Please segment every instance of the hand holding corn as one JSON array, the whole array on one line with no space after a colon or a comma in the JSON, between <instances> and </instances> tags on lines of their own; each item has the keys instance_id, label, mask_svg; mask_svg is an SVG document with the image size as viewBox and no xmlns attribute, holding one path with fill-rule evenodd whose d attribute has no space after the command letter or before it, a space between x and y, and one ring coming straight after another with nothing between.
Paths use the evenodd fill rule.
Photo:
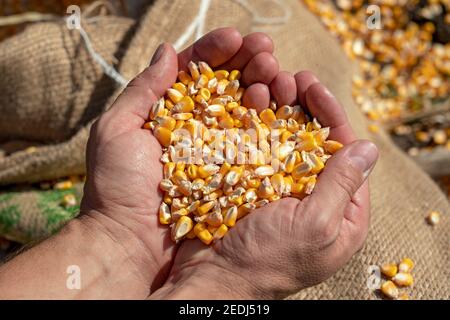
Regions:
<instances>
[{"instance_id":1,"label":"hand holding corn","mask_svg":"<svg viewBox=\"0 0 450 320\"><path fill-rule=\"evenodd\" d=\"M256 33L243 37L231 27L213 31L179 54L168 44L161 45L155 54L149 67L133 80L112 106L93 127L88 147L88 173L82 210L97 221L124 230L113 235L119 240L127 235L135 238L138 244L132 250L139 272L151 287L151 298L279 297L325 280L345 264L361 246L366 236L369 218L368 186L366 180L376 161L377 151L374 145L366 141L357 141L341 106L311 72L304 71L294 75L279 71L278 63L272 54L273 42L264 34ZM261 158L251 169L253 176L245 176L245 167L230 165L210 166L206 163L192 165L182 162L174 163L169 156L173 129L188 127L191 119L197 119L211 128L235 128L258 118L271 131L277 130L280 137L278 162L284 170L277 175L272 166L264 165ZM321 142L322 154L309 152L317 147L312 133L327 135ZM297 138L305 143L303 152L294 153L290 142ZM210 244L213 239L220 239L208 247L198 240L185 240L178 246L172 241L192 236ZM211 189L194 196L195 182ZM224 90L222 95L234 96L234 101L221 101L227 98L217 96L217 90ZM213 90L205 90L213 77L218 82ZM206 115L196 117L198 104L203 106ZM171 232L159 222L174 223ZM220 204L219 199L226 195L228 203ZM217 174L221 174L221 181L214 185ZM299 120L308 113L309 121ZM196 212L197 221L193 219L191 209ZM185 282L181 290L178 286L179 280ZM207 104L212 97L219 100ZM326 139L331 141L328 146L323 145ZM175 111L169 113L158 108ZM296 196L281 199L285 195Z\"/></svg>"}]
</instances>

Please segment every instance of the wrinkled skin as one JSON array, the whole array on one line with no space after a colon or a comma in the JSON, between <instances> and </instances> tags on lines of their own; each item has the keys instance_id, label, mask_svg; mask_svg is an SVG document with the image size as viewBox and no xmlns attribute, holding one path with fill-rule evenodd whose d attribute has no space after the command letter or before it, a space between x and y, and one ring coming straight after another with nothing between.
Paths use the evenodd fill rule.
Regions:
<instances>
[{"instance_id":1,"label":"wrinkled skin","mask_svg":"<svg viewBox=\"0 0 450 320\"><path fill-rule=\"evenodd\" d=\"M362 245L366 237L369 224L369 199L367 177L377 158L376 146L366 141L357 141L343 110L338 102L311 72L303 71L293 75L287 72L280 72L277 60L273 55L273 42L263 33L253 33L243 38L234 28L224 28L213 31L179 54L168 44L163 44L154 55L150 66L132 81L110 109L93 126L88 146L88 175L82 207L82 212L101 222L107 219L130 231L139 241L139 247L126 249L135 253L135 263L141 266L144 281L148 281L149 298L279 298L327 279L343 266ZM162 196L158 188L162 175L161 146L149 130L142 129L152 104L175 82L179 70L185 70L190 60L207 62L213 68L242 69L241 83L248 88L243 99L244 105L261 110L268 107L271 95L279 105L300 103L325 126L331 127L330 138L341 142L346 146L330 159L313 193L302 200L286 198L256 210L238 222L221 241L207 247L198 240L187 240L176 246L170 239L170 229L158 223L158 210Z\"/></svg>"}]
</instances>

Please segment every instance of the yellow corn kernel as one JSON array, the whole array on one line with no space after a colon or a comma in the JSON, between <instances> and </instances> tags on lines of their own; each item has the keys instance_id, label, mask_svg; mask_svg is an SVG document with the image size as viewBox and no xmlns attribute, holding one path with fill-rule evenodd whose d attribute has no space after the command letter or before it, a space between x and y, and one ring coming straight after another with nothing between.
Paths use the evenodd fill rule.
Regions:
<instances>
[{"instance_id":1,"label":"yellow corn kernel","mask_svg":"<svg viewBox=\"0 0 450 320\"><path fill-rule=\"evenodd\" d=\"M198 207L197 211L199 215L204 215L208 213L214 207L216 203L216 201L211 201L207 202Z\"/></svg>"},{"instance_id":2,"label":"yellow corn kernel","mask_svg":"<svg viewBox=\"0 0 450 320\"><path fill-rule=\"evenodd\" d=\"M295 152L291 152L286 158L284 162L284 171L287 173L292 173L292 172L294 169L297 159L297 155Z\"/></svg>"},{"instance_id":3,"label":"yellow corn kernel","mask_svg":"<svg viewBox=\"0 0 450 320\"><path fill-rule=\"evenodd\" d=\"M282 119L287 120L292 117L294 111L292 107L288 105L285 105L281 107L276 111L276 115L277 119Z\"/></svg>"},{"instance_id":4,"label":"yellow corn kernel","mask_svg":"<svg viewBox=\"0 0 450 320\"><path fill-rule=\"evenodd\" d=\"M186 216L189 214L189 213L186 208L180 208L180 209L173 211L173 208L172 210L171 219L172 217L172 222L177 222L181 217Z\"/></svg>"},{"instance_id":5,"label":"yellow corn kernel","mask_svg":"<svg viewBox=\"0 0 450 320\"><path fill-rule=\"evenodd\" d=\"M404 258L400 263L398 268L399 272L403 273L407 273L411 272L414 266L414 262L409 258Z\"/></svg>"},{"instance_id":6,"label":"yellow corn kernel","mask_svg":"<svg viewBox=\"0 0 450 320\"><path fill-rule=\"evenodd\" d=\"M194 102L191 97L187 96L185 96L173 107L172 112L175 113L189 113L193 111L195 106Z\"/></svg>"},{"instance_id":7,"label":"yellow corn kernel","mask_svg":"<svg viewBox=\"0 0 450 320\"><path fill-rule=\"evenodd\" d=\"M317 174L322 171L325 166L325 165L321 159L321 158L316 155L312 154L310 154L311 159L313 160L312 162L314 165L312 169L311 168L311 173L316 174Z\"/></svg>"},{"instance_id":8,"label":"yellow corn kernel","mask_svg":"<svg viewBox=\"0 0 450 320\"><path fill-rule=\"evenodd\" d=\"M273 187L273 188L278 195L282 195L284 193L285 187L285 183L283 175L282 175L279 173L275 174L270 178L270 180Z\"/></svg>"},{"instance_id":9,"label":"yellow corn kernel","mask_svg":"<svg viewBox=\"0 0 450 320\"><path fill-rule=\"evenodd\" d=\"M167 194L165 196L164 194L163 201L163 202L167 204L167 205L171 205L173 201L172 197Z\"/></svg>"},{"instance_id":10,"label":"yellow corn kernel","mask_svg":"<svg viewBox=\"0 0 450 320\"><path fill-rule=\"evenodd\" d=\"M287 128L289 132L294 133L298 132L300 130L300 126L298 122L295 120L291 118L287 120Z\"/></svg>"},{"instance_id":11,"label":"yellow corn kernel","mask_svg":"<svg viewBox=\"0 0 450 320\"><path fill-rule=\"evenodd\" d=\"M156 120L159 126L162 127L163 127L171 131L175 130L176 120L169 116L164 116L162 117L158 117Z\"/></svg>"},{"instance_id":12,"label":"yellow corn kernel","mask_svg":"<svg viewBox=\"0 0 450 320\"><path fill-rule=\"evenodd\" d=\"M174 130L183 128L185 124L185 121L183 120L177 120L176 123L175 128Z\"/></svg>"},{"instance_id":13,"label":"yellow corn kernel","mask_svg":"<svg viewBox=\"0 0 450 320\"><path fill-rule=\"evenodd\" d=\"M289 131L286 131L282 133L280 138L280 142L283 143L287 142L290 138L294 136L294 134L293 133Z\"/></svg>"},{"instance_id":14,"label":"yellow corn kernel","mask_svg":"<svg viewBox=\"0 0 450 320\"><path fill-rule=\"evenodd\" d=\"M175 105L170 99L166 99L164 103L165 108L168 108L166 109L171 110L174 106Z\"/></svg>"},{"instance_id":15,"label":"yellow corn kernel","mask_svg":"<svg viewBox=\"0 0 450 320\"><path fill-rule=\"evenodd\" d=\"M176 171L184 171L186 167L186 164L183 162L177 162L176 165Z\"/></svg>"},{"instance_id":16,"label":"yellow corn kernel","mask_svg":"<svg viewBox=\"0 0 450 320\"><path fill-rule=\"evenodd\" d=\"M255 178L256 179L248 179L247 182L249 188L253 188L257 189L260 186L261 182L260 180Z\"/></svg>"},{"instance_id":17,"label":"yellow corn kernel","mask_svg":"<svg viewBox=\"0 0 450 320\"><path fill-rule=\"evenodd\" d=\"M197 79L195 83L195 87L196 89L200 89L206 87L208 83L208 79L206 75L201 74L198 79Z\"/></svg>"},{"instance_id":18,"label":"yellow corn kernel","mask_svg":"<svg viewBox=\"0 0 450 320\"><path fill-rule=\"evenodd\" d=\"M269 200L271 202L276 201L281 199L281 196L277 194L274 194L267 198L267 200Z\"/></svg>"},{"instance_id":19,"label":"yellow corn kernel","mask_svg":"<svg viewBox=\"0 0 450 320\"><path fill-rule=\"evenodd\" d=\"M427 215L426 219L429 224L433 226L437 225L440 221L440 213L436 211L432 211Z\"/></svg>"},{"instance_id":20,"label":"yellow corn kernel","mask_svg":"<svg viewBox=\"0 0 450 320\"><path fill-rule=\"evenodd\" d=\"M171 144L172 140L172 132L166 128L158 126L154 131L154 135L160 143L162 146L167 147Z\"/></svg>"},{"instance_id":21,"label":"yellow corn kernel","mask_svg":"<svg viewBox=\"0 0 450 320\"><path fill-rule=\"evenodd\" d=\"M170 88L168 89L167 90L167 94L171 101L176 104L177 103L181 100L184 96L181 92L175 89L171 88Z\"/></svg>"},{"instance_id":22,"label":"yellow corn kernel","mask_svg":"<svg viewBox=\"0 0 450 320\"><path fill-rule=\"evenodd\" d=\"M228 79L229 73L227 70L218 70L214 72L214 74L217 79L217 80Z\"/></svg>"},{"instance_id":23,"label":"yellow corn kernel","mask_svg":"<svg viewBox=\"0 0 450 320\"><path fill-rule=\"evenodd\" d=\"M253 203L246 203L237 208L237 218L238 220L242 218L247 215L250 211L255 209L256 207L257 206Z\"/></svg>"},{"instance_id":24,"label":"yellow corn kernel","mask_svg":"<svg viewBox=\"0 0 450 320\"><path fill-rule=\"evenodd\" d=\"M187 216L181 216L176 223L172 230L172 238L175 242L176 241L180 240L185 236L191 231L193 227L193 223L192 219Z\"/></svg>"},{"instance_id":25,"label":"yellow corn kernel","mask_svg":"<svg viewBox=\"0 0 450 320\"><path fill-rule=\"evenodd\" d=\"M230 102L226 104L226 111L228 112L232 112L235 108L239 107L239 104L236 102Z\"/></svg>"},{"instance_id":26,"label":"yellow corn kernel","mask_svg":"<svg viewBox=\"0 0 450 320\"><path fill-rule=\"evenodd\" d=\"M214 226L209 225L208 224L207 229L211 234L215 234L213 233L219 228Z\"/></svg>"},{"instance_id":27,"label":"yellow corn kernel","mask_svg":"<svg viewBox=\"0 0 450 320\"><path fill-rule=\"evenodd\" d=\"M277 120L274 112L270 109L265 109L260 113L260 117L261 121L265 124L270 128L272 128L272 124Z\"/></svg>"},{"instance_id":28,"label":"yellow corn kernel","mask_svg":"<svg viewBox=\"0 0 450 320\"><path fill-rule=\"evenodd\" d=\"M184 113L179 113L173 114L173 118L178 121L184 121L188 120L193 118L193 114L191 113L186 113L182 112ZM184 122L183 122L181 128L184 124ZM177 126L176 127L177 129Z\"/></svg>"},{"instance_id":29,"label":"yellow corn kernel","mask_svg":"<svg viewBox=\"0 0 450 320\"><path fill-rule=\"evenodd\" d=\"M67 181L63 181L56 183L53 187L54 189L59 190L67 190L73 188L73 184L72 181L68 180Z\"/></svg>"},{"instance_id":30,"label":"yellow corn kernel","mask_svg":"<svg viewBox=\"0 0 450 320\"><path fill-rule=\"evenodd\" d=\"M293 183L291 186L291 193L296 194L297 194L297 195L302 193L303 192L305 187L304 184L298 183Z\"/></svg>"},{"instance_id":31,"label":"yellow corn kernel","mask_svg":"<svg viewBox=\"0 0 450 320\"><path fill-rule=\"evenodd\" d=\"M234 127L234 121L232 117L226 114L220 118L219 123L218 123L221 128L226 129L230 129Z\"/></svg>"},{"instance_id":32,"label":"yellow corn kernel","mask_svg":"<svg viewBox=\"0 0 450 320\"><path fill-rule=\"evenodd\" d=\"M228 173L232 166L228 162L224 162L221 167L219 171L219 173L223 176L224 176Z\"/></svg>"},{"instance_id":33,"label":"yellow corn kernel","mask_svg":"<svg viewBox=\"0 0 450 320\"><path fill-rule=\"evenodd\" d=\"M393 277L392 278L392 282L393 280L395 284L399 286L408 286L412 285L414 281L412 276L410 273L400 272Z\"/></svg>"},{"instance_id":34,"label":"yellow corn kernel","mask_svg":"<svg viewBox=\"0 0 450 320\"><path fill-rule=\"evenodd\" d=\"M77 203L76 198L74 194L67 194L63 196L62 205L66 208L75 206Z\"/></svg>"},{"instance_id":35,"label":"yellow corn kernel","mask_svg":"<svg viewBox=\"0 0 450 320\"><path fill-rule=\"evenodd\" d=\"M197 236L204 244L209 245L213 241L213 237L210 232L206 229L201 231L197 234L196 234Z\"/></svg>"},{"instance_id":36,"label":"yellow corn kernel","mask_svg":"<svg viewBox=\"0 0 450 320\"><path fill-rule=\"evenodd\" d=\"M192 193L192 184L190 181L186 180L181 180L179 186L179 190L182 194L186 196L190 196Z\"/></svg>"},{"instance_id":37,"label":"yellow corn kernel","mask_svg":"<svg viewBox=\"0 0 450 320\"><path fill-rule=\"evenodd\" d=\"M294 168L291 174L294 179L297 180L305 176L311 172L312 168L311 164L307 162L302 162Z\"/></svg>"},{"instance_id":38,"label":"yellow corn kernel","mask_svg":"<svg viewBox=\"0 0 450 320\"><path fill-rule=\"evenodd\" d=\"M324 140L323 146L325 150L326 151L331 154L333 154L335 153L343 147L343 143L342 145L340 142L332 140L326 140L325 142Z\"/></svg>"},{"instance_id":39,"label":"yellow corn kernel","mask_svg":"<svg viewBox=\"0 0 450 320\"><path fill-rule=\"evenodd\" d=\"M215 77L215 74L211 68L206 62L200 61L198 64L199 70L201 74L205 75L208 79L209 80Z\"/></svg>"},{"instance_id":40,"label":"yellow corn kernel","mask_svg":"<svg viewBox=\"0 0 450 320\"><path fill-rule=\"evenodd\" d=\"M387 297L391 299L397 299L399 294L398 288L397 288L393 282L389 280L389 281L384 282L381 287L381 292Z\"/></svg>"},{"instance_id":41,"label":"yellow corn kernel","mask_svg":"<svg viewBox=\"0 0 450 320\"><path fill-rule=\"evenodd\" d=\"M184 181L188 180L186 173L181 170L176 170L172 176L171 181L175 184L179 186L180 185L182 181Z\"/></svg>"},{"instance_id":42,"label":"yellow corn kernel","mask_svg":"<svg viewBox=\"0 0 450 320\"><path fill-rule=\"evenodd\" d=\"M187 89L186 85L181 82L176 82L178 83L173 84L172 88L178 91L184 95L188 94L187 93Z\"/></svg>"},{"instance_id":43,"label":"yellow corn kernel","mask_svg":"<svg viewBox=\"0 0 450 320\"><path fill-rule=\"evenodd\" d=\"M176 167L175 163L173 162L169 162L165 164L163 170L163 175L164 179L169 179L171 178Z\"/></svg>"},{"instance_id":44,"label":"yellow corn kernel","mask_svg":"<svg viewBox=\"0 0 450 320\"><path fill-rule=\"evenodd\" d=\"M219 104L214 104L216 105L209 105L205 110L208 115L212 117L220 117L225 115L226 111L224 106Z\"/></svg>"},{"instance_id":45,"label":"yellow corn kernel","mask_svg":"<svg viewBox=\"0 0 450 320\"><path fill-rule=\"evenodd\" d=\"M144 123L143 128L143 129L147 129L147 130L155 128L154 127L155 123L153 120L152 122L148 122Z\"/></svg>"},{"instance_id":46,"label":"yellow corn kernel","mask_svg":"<svg viewBox=\"0 0 450 320\"><path fill-rule=\"evenodd\" d=\"M192 164L190 165L189 165L187 170L187 174L189 178L189 179L194 180L198 177L198 167L196 165Z\"/></svg>"},{"instance_id":47,"label":"yellow corn kernel","mask_svg":"<svg viewBox=\"0 0 450 320\"><path fill-rule=\"evenodd\" d=\"M239 88L239 81L237 80L232 80L234 81L230 81L226 87L225 90L224 94L230 96L234 98L237 93L237 92Z\"/></svg>"},{"instance_id":48,"label":"yellow corn kernel","mask_svg":"<svg viewBox=\"0 0 450 320\"><path fill-rule=\"evenodd\" d=\"M254 174L259 178L263 178L265 177L272 176L275 172L272 166L270 165L265 165L257 167L254 171Z\"/></svg>"},{"instance_id":49,"label":"yellow corn kernel","mask_svg":"<svg viewBox=\"0 0 450 320\"><path fill-rule=\"evenodd\" d=\"M209 225L215 227L219 227L223 222L223 217L220 211L215 210L208 214L206 221L208 224Z\"/></svg>"},{"instance_id":50,"label":"yellow corn kernel","mask_svg":"<svg viewBox=\"0 0 450 320\"><path fill-rule=\"evenodd\" d=\"M223 218L224 216L223 222L226 226L231 227L232 227L235 225L237 218L238 211L237 206L232 206L228 208L223 210Z\"/></svg>"},{"instance_id":51,"label":"yellow corn kernel","mask_svg":"<svg viewBox=\"0 0 450 320\"><path fill-rule=\"evenodd\" d=\"M389 278L390 278L394 277L397 273L398 269L396 264L388 263L390 264L383 264L380 269L382 274Z\"/></svg>"},{"instance_id":52,"label":"yellow corn kernel","mask_svg":"<svg viewBox=\"0 0 450 320\"><path fill-rule=\"evenodd\" d=\"M185 85L187 85L192 79L190 75L187 72L183 71L179 71L178 76L179 81Z\"/></svg>"},{"instance_id":53,"label":"yellow corn kernel","mask_svg":"<svg viewBox=\"0 0 450 320\"><path fill-rule=\"evenodd\" d=\"M159 209L159 220L161 224L170 224L171 222L171 217L170 210L167 204L163 202L162 202Z\"/></svg>"},{"instance_id":54,"label":"yellow corn kernel","mask_svg":"<svg viewBox=\"0 0 450 320\"><path fill-rule=\"evenodd\" d=\"M208 102L211 96L211 92L207 89L205 88L201 88L198 93L196 99L197 102L201 103L202 101L203 100L207 102Z\"/></svg>"},{"instance_id":55,"label":"yellow corn kernel","mask_svg":"<svg viewBox=\"0 0 450 320\"><path fill-rule=\"evenodd\" d=\"M217 228L213 234L213 237L214 241L218 240L224 237L224 236L228 231L228 227L224 224L223 224Z\"/></svg>"},{"instance_id":56,"label":"yellow corn kernel","mask_svg":"<svg viewBox=\"0 0 450 320\"><path fill-rule=\"evenodd\" d=\"M274 190L269 178L267 176L261 183L258 189L257 193L260 198L266 199L268 198L274 194Z\"/></svg>"},{"instance_id":57,"label":"yellow corn kernel","mask_svg":"<svg viewBox=\"0 0 450 320\"><path fill-rule=\"evenodd\" d=\"M316 142L315 138L312 132L302 132L298 134L300 135L299 136L301 140L301 141L299 144L299 146L300 150L309 151L316 149L318 146Z\"/></svg>"},{"instance_id":58,"label":"yellow corn kernel","mask_svg":"<svg viewBox=\"0 0 450 320\"><path fill-rule=\"evenodd\" d=\"M241 78L241 72L238 70L234 70L232 71L231 71L228 77L228 79L229 81L238 80Z\"/></svg>"},{"instance_id":59,"label":"yellow corn kernel","mask_svg":"<svg viewBox=\"0 0 450 320\"><path fill-rule=\"evenodd\" d=\"M198 173L200 177L200 178L205 179L217 173L220 169L221 168L217 165L213 164L206 164L208 165L200 166L198 169Z\"/></svg>"},{"instance_id":60,"label":"yellow corn kernel","mask_svg":"<svg viewBox=\"0 0 450 320\"><path fill-rule=\"evenodd\" d=\"M237 166L233 166L230 170L226 175L224 179L224 180L228 185L233 186L237 184L241 177L243 173L243 167Z\"/></svg>"},{"instance_id":61,"label":"yellow corn kernel","mask_svg":"<svg viewBox=\"0 0 450 320\"><path fill-rule=\"evenodd\" d=\"M200 77L200 73L198 67L194 62L190 61L188 64L188 68L192 79L195 81Z\"/></svg>"}]
</instances>

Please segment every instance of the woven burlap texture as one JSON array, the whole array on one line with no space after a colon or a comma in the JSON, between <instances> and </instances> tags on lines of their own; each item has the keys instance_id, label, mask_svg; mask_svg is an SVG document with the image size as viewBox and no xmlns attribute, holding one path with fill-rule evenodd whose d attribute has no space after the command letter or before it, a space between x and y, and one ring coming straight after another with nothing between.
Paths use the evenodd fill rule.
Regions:
<instances>
[{"instance_id":1,"label":"woven burlap texture","mask_svg":"<svg viewBox=\"0 0 450 320\"><path fill-rule=\"evenodd\" d=\"M416 263L414 274L416 281L413 288L409 289L413 299L450 299L449 272L448 268L450 235L449 204L438 188L415 164L396 148L385 134L370 135L366 129L367 123L351 98L351 77L355 69L345 56L336 40L329 35L317 19L297 0L283 1L292 15L286 24L272 25L261 25L252 23L252 14L232 0L213 0L207 16L206 31L222 26L235 26L244 34L258 30L271 34L276 47L276 55L283 69L293 72L306 69L314 71L344 105L353 126L359 137L372 139L380 148L380 159L371 177L372 222L368 238L364 248L340 271L326 282L293 295L289 299L378 299L377 295L367 287L368 267L386 262L397 261L406 256L411 257ZM192 17L197 13L199 2L179 0L170 1L156 1L144 17L121 62L119 70L127 78L131 78L144 69L157 45L163 41L174 42L191 22L186 19L174 19L173 17ZM252 6L261 16L275 16L283 13L273 1L251 1ZM442 222L434 228L425 224L424 217L431 209L443 212ZM2 173L5 169L0 164L0 183L7 180ZM109 100L109 105L120 90L116 90Z\"/></svg>"},{"instance_id":2,"label":"woven burlap texture","mask_svg":"<svg viewBox=\"0 0 450 320\"><path fill-rule=\"evenodd\" d=\"M22 182L32 182L51 179L70 174L84 172L84 150L88 134L87 124L103 111L107 100L117 85L102 73L101 67L88 55L78 30L68 30L65 21L32 25L22 33L5 41L0 44L0 86L2 94L0 98L0 143L15 141L25 141L29 144L44 145L31 154L27 152L17 152L5 157L0 157L0 185ZM128 40L128 32L132 29L133 21L123 18L99 17L97 21L85 24L85 28L95 46L95 50L109 63L113 64L117 57L121 57L121 45Z\"/></svg>"}]
</instances>

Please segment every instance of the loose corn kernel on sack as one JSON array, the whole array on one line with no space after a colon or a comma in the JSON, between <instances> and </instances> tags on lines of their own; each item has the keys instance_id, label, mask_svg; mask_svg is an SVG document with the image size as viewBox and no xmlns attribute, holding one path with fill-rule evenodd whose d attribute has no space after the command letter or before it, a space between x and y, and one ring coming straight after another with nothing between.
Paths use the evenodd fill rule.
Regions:
<instances>
[{"instance_id":1,"label":"loose corn kernel on sack","mask_svg":"<svg viewBox=\"0 0 450 320\"><path fill-rule=\"evenodd\" d=\"M149 120L143 127L151 130L162 146L163 179L160 183L160 189L165 193L159 211L159 220L162 225L170 225L172 241L197 238L207 245L221 239L236 222L254 210L283 197L296 197L301 199L312 193L319 174L323 169L327 160L342 147L341 143L328 139L330 128L321 126L317 119L310 119L300 106L277 106L276 101L271 101L270 107L259 112L243 105L241 99L246 92L239 82L241 74L239 70L214 70L204 61L196 63L191 60L188 64L189 72L179 71L178 81L167 91L166 95L155 102L150 111Z\"/></svg>"},{"instance_id":2,"label":"loose corn kernel on sack","mask_svg":"<svg viewBox=\"0 0 450 320\"><path fill-rule=\"evenodd\" d=\"M297 0L282 1L287 7L287 23L279 23L279 17L285 16L285 11L272 1L252 1L250 5L253 9L252 13L233 0L212 0L207 15L205 33L220 26L236 26L243 35L257 30L266 32L274 39L275 53L280 62L282 69L292 71L308 69L314 71L319 78L337 97L345 107L351 123L360 138L369 138L377 144L380 150L380 158L371 176L371 192L372 214L369 236L363 249L340 271L326 282L293 295L289 299L379 299L378 295L367 288L368 266L379 265L387 261L395 261L400 257L409 257L415 261L414 275L415 281L413 291L405 290L412 299L450 299L450 284L442 279L449 279L448 263L449 259L448 244L450 240L449 204L436 185L390 141L389 137L382 132L373 135L367 131L367 122L355 105L351 96L351 77L357 70L346 58L336 39L331 36L314 16ZM139 27L130 39L117 70L129 80L144 69L157 46L163 41L175 42L191 23L191 19L170 19L170 17L194 17L198 12L200 2L179 0L169 1L157 0L139 22ZM21 167L17 164L30 156L21 156L19 161L12 161L6 166L0 164L0 185L18 180L27 181L26 175L32 173L32 179L39 180L38 170L32 171L33 165L29 165L26 170L17 170L11 174L4 174L8 169ZM48 175L52 173L52 163L64 165L67 160L66 152L57 152L59 146L54 146L48 151L55 156L43 166L41 171ZM77 156L83 153L87 136L83 133L76 143L70 144L71 157L76 157L75 163L80 167L84 167L84 156ZM426 224L424 220L429 211L440 211L442 215L440 223L433 227ZM59 83L50 82L45 91L56 94ZM7 92L9 96L15 97L17 111L23 107L16 93ZM96 116L84 104L86 117L91 119ZM116 90L109 100L109 106L120 91ZM72 95L80 99L86 93L82 91ZM34 85L43 88L45 83L42 79ZM272 18L272 24L267 23L259 17ZM66 167L66 172L75 169ZM62 106L52 105L56 109Z\"/></svg>"}]
</instances>

